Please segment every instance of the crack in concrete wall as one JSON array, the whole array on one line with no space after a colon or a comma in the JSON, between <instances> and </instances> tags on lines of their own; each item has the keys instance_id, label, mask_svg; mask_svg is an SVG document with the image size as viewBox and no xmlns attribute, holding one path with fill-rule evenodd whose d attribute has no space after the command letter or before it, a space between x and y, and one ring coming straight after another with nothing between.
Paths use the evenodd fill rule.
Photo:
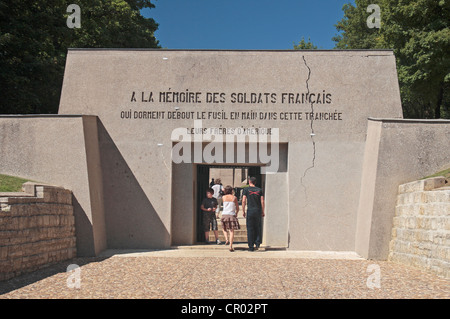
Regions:
<instances>
[{"instance_id":1,"label":"crack in concrete wall","mask_svg":"<svg viewBox=\"0 0 450 319\"><path fill-rule=\"evenodd\" d=\"M311 120L310 121L310 127L311 131L310 136L312 144L312 165L305 170L302 177L301 178L300 182L305 191L305 196L306 198L304 207L306 207L307 203L307 197L306 188L304 184L303 185L303 180L306 176L307 172L315 167L316 151L316 144L314 140L314 135L315 137L313 122L314 124L314 117L310 116ZM306 80L307 96L308 99L309 97L309 92L310 94L309 85L309 81L311 77L311 69L308 65L304 56L302 56L303 61L308 70L308 76ZM311 112L314 113L314 105L313 107L314 102L310 101L311 108Z\"/></svg>"}]
</instances>

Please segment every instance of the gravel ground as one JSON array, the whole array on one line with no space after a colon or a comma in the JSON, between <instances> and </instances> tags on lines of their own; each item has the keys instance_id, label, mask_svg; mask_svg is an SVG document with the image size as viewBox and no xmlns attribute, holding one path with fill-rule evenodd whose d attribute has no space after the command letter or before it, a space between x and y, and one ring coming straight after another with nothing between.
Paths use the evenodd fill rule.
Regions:
<instances>
[{"instance_id":1,"label":"gravel ground","mask_svg":"<svg viewBox=\"0 0 450 319\"><path fill-rule=\"evenodd\" d=\"M313 258L288 258L283 255L279 255L260 252L237 252L220 255L209 255L204 252L181 257L175 254L169 256L145 254L117 255L93 258L78 258L41 269L0 283L0 299L19 298L72 298L143 298L147 299L156 298L206 298L247 299L336 298L369 299L384 298L412 298L417 299L450 298L450 281L432 274L410 267L385 261L373 261L361 259ZM69 288L67 282L76 275L65 271L70 263L79 265L80 288ZM376 281L370 281L378 273L371 268L376 267L379 271L379 289ZM374 283L375 287L368 288L367 281Z\"/></svg>"}]
</instances>

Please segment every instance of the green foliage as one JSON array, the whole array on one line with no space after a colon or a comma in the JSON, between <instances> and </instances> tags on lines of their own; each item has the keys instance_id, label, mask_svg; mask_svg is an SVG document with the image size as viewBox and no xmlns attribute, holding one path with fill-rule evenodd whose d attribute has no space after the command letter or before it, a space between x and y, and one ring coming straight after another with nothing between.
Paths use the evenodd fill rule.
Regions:
<instances>
[{"instance_id":1,"label":"green foliage","mask_svg":"<svg viewBox=\"0 0 450 319\"><path fill-rule=\"evenodd\" d=\"M22 187L22 184L30 180L7 175L0 174L0 192L17 192L21 191Z\"/></svg>"},{"instance_id":2,"label":"green foliage","mask_svg":"<svg viewBox=\"0 0 450 319\"><path fill-rule=\"evenodd\" d=\"M367 11L368 6L373 3L373 0L355 0L356 7L350 3L343 6L344 18L335 25L336 29L341 33L331 39L336 43L336 49L381 49L386 47L379 28L369 28L367 25L367 18L371 15ZM384 5L383 1L377 1L377 4L380 6L381 12L384 12ZM383 23L383 15L381 20Z\"/></svg>"},{"instance_id":3,"label":"green foliage","mask_svg":"<svg viewBox=\"0 0 450 319\"><path fill-rule=\"evenodd\" d=\"M438 118L442 116L441 111L443 104L444 90L449 88L450 80L450 31L449 27L450 7L450 1L423 0L406 2L398 0L389 1L390 5L386 11L385 18L387 22L384 32L386 39L394 48L397 59L399 76L402 87L402 93L404 103L407 107L405 116L423 117L428 118L433 117Z\"/></svg>"},{"instance_id":4,"label":"green foliage","mask_svg":"<svg viewBox=\"0 0 450 319\"><path fill-rule=\"evenodd\" d=\"M303 36L301 40L297 45L294 42L294 49L297 50L314 50L319 48L313 44L310 39L311 38L308 38L308 42L306 42Z\"/></svg>"},{"instance_id":5,"label":"green foliage","mask_svg":"<svg viewBox=\"0 0 450 319\"><path fill-rule=\"evenodd\" d=\"M422 178L423 179L434 177L442 176L446 178L446 179L450 179L450 167L441 171L426 177Z\"/></svg>"},{"instance_id":6,"label":"green foliage","mask_svg":"<svg viewBox=\"0 0 450 319\"><path fill-rule=\"evenodd\" d=\"M139 10L146 7L155 7L149 0L82 0L75 2L81 7L81 28L67 28L66 19L71 13L66 12L70 2L59 0L25 1L8 1L0 0L0 86L2 90L0 97L0 114L57 113L58 108L67 51L69 47L90 48L102 47L107 48L159 48L159 44L153 35L159 26L155 21L141 16Z\"/></svg>"},{"instance_id":7,"label":"green foliage","mask_svg":"<svg viewBox=\"0 0 450 319\"><path fill-rule=\"evenodd\" d=\"M366 10L372 0L355 0L355 6L348 4L344 5L344 18L336 24L336 28L340 33L333 38L337 49L376 49L387 48L393 49L396 57L398 74L404 114L405 118L450 118L450 102L448 90L450 85L450 32L449 28L450 0L413 0L409 1L399 0L382 0L376 1L381 10L381 29L371 29L367 27L367 18L370 14Z\"/></svg>"}]
</instances>

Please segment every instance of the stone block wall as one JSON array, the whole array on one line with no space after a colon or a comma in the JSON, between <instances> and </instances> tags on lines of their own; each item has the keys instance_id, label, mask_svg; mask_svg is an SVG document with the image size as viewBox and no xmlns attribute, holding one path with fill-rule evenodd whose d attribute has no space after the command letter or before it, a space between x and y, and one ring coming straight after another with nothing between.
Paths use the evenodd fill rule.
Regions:
<instances>
[{"instance_id":1,"label":"stone block wall","mask_svg":"<svg viewBox=\"0 0 450 319\"><path fill-rule=\"evenodd\" d=\"M47 265L76 257L76 245L75 228L72 201L72 191L59 187L29 183L23 185L24 192L12 193L0 193L0 280L5 280L19 275L23 273L36 270Z\"/></svg>"},{"instance_id":2,"label":"stone block wall","mask_svg":"<svg viewBox=\"0 0 450 319\"><path fill-rule=\"evenodd\" d=\"M413 266L430 271L444 277L450 278L450 186L445 186L445 177L437 177L400 185L397 200L396 212L394 219L394 224L390 246L389 260Z\"/></svg>"}]
</instances>

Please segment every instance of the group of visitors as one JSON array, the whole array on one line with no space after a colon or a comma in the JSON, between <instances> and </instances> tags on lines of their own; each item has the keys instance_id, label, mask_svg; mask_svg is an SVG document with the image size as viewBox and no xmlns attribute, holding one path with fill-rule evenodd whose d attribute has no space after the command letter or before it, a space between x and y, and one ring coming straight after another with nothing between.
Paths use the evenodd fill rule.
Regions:
<instances>
[{"instance_id":1,"label":"group of visitors","mask_svg":"<svg viewBox=\"0 0 450 319\"><path fill-rule=\"evenodd\" d=\"M221 220L223 232L226 241L225 244L229 246L229 251L233 252L234 231L240 229L239 220L238 222L239 204L237 198L233 194L233 189L230 185L223 187L220 179L213 180L206 192L206 196L201 205L201 209L203 212L203 222L206 242L209 243L209 233L210 229L214 232L216 243L221 244L218 234L218 230L217 219L220 212L220 207L223 205ZM264 195L262 189L255 186L256 182L256 177L249 177L249 186L244 189L242 196L242 203L243 217L246 218L247 230L247 235L249 251L257 250L262 242L262 217L264 217Z\"/></svg>"}]
</instances>

